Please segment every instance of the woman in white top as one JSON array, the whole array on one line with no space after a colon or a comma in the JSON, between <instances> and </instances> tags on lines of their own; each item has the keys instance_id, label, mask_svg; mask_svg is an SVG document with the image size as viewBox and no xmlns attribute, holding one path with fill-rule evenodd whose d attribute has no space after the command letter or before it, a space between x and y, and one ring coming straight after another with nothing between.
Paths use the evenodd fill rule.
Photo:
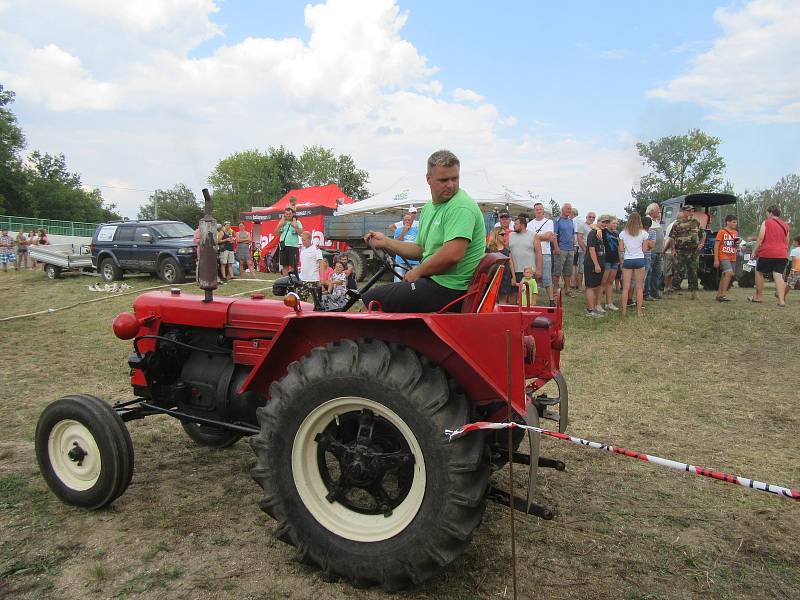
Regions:
<instances>
[{"instance_id":1,"label":"woman in white top","mask_svg":"<svg viewBox=\"0 0 800 600\"><path fill-rule=\"evenodd\" d=\"M622 273L623 285L621 301L622 315L626 314L627 304L632 274L635 278L636 286L636 298L637 314L642 317L643 311L643 297L645 266L645 250L649 250L654 242L648 240L649 235L643 228L641 218L638 213L633 213L628 219L624 229L620 236L619 250L623 259L622 266Z\"/></svg>"}]
</instances>

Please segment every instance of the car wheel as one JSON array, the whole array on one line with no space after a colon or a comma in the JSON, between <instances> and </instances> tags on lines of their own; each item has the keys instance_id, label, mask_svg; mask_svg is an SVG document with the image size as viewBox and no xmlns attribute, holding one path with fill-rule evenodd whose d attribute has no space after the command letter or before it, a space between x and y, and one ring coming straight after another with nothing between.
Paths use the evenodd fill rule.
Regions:
<instances>
[{"instance_id":1,"label":"car wheel","mask_svg":"<svg viewBox=\"0 0 800 600\"><path fill-rule=\"evenodd\" d=\"M168 257L161 261L158 272L159 276L165 283L172 284L176 284L183 283L185 280L184 270L174 258Z\"/></svg>"},{"instance_id":2,"label":"car wheel","mask_svg":"<svg viewBox=\"0 0 800 600\"><path fill-rule=\"evenodd\" d=\"M100 264L99 272L101 279L107 282L111 282L122 279L122 271L114 262L111 258L104 258Z\"/></svg>"}]
</instances>

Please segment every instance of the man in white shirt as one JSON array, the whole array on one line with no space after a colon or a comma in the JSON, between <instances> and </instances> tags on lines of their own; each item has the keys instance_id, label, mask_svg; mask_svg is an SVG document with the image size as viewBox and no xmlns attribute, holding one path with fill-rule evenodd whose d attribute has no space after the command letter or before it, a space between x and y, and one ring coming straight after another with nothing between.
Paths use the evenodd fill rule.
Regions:
<instances>
[{"instance_id":1,"label":"man in white shirt","mask_svg":"<svg viewBox=\"0 0 800 600\"><path fill-rule=\"evenodd\" d=\"M323 283L327 266L327 262L324 258L321 250L311 242L312 237L310 232L304 231L301 235L301 244L299 256L300 260L300 266L299 271L301 281L318 284Z\"/></svg>"},{"instance_id":2,"label":"man in white shirt","mask_svg":"<svg viewBox=\"0 0 800 600\"><path fill-rule=\"evenodd\" d=\"M546 289L549 302L552 304L554 300L553 293L551 242L556 243L556 237L554 231L554 224L552 219L546 217L543 204L538 202L534 206L534 219L527 223L527 230L533 232L538 236L537 239L541 240L540 245L542 257L541 274L541 285Z\"/></svg>"}]
</instances>

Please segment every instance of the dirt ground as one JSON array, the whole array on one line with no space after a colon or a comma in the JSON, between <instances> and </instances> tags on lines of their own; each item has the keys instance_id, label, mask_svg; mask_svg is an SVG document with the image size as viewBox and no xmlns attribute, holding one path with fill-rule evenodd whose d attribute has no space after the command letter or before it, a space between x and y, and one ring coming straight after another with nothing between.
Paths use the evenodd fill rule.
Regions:
<instances>
[{"instance_id":1,"label":"dirt ground","mask_svg":"<svg viewBox=\"0 0 800 600\"><path fill-rule=\"evenodd\" d=\"M130 488L108 509L90 513L61 504L49 491L37 470L32 439L38 415L47 404L68 393L91 393L111 402L132 398L126 363L131 344L115 339L110 329L111 318L131 306L132 294L37 316L0 322L0 536L0 597L17 599L184 598L299 599L388 598L380 589L357 590L345 583L325 583L316 570L293 561L293 549L274 538L275 523L259 509L260 488L247 475L255 457L245 439L225 451L195 446L174 420L163 416L129 423L136 454L135 474ZM731 304L717 304L709 291L693 302L687 294L648 305L645 318L591 320L581 316L583 297L568 299L562 367L570 387L571 434L779 484L800 488L798 392L800 321L800 291L790 296L788 309L745 303L747 290L733 290ZM646 599L800 597L799 503L552 440L544 440L542 454L566 460L566 472L544 471L539 485L544 501L557 508L558 516L550 523L531 516L515 515L519 598ZM438 578L417 590L391 596L421 599L511 598L512 590L508 508L491 503L469 550ZM96 280L78 276L50 282L40 273L0 274L0 318L60 307L102 296L85 288ZM259 283L234 282L219 291L228 295L257 288ZM159 284L152 278L126 278L136 291ZM519 493L524 493L524 479L519 466L514 474ZM494 476L501 487L507 483L505 471Z\"/></svg>"}]
</instances>

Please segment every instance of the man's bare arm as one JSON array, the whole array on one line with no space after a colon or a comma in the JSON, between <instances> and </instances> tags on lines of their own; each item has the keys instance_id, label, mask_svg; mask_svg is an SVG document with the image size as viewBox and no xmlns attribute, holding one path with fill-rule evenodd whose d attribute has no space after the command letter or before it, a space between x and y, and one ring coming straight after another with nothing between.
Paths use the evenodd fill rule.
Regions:
<instances>
[{"instance_id":1,"label":"man's bare arm","mask_svg":"<svg viewBox=\"0 0 800 600\"><path fill-rule=\"evenodd\" d=\"M414 281L422 277L445 273L452 269L458 262L462 260L466 252L469 242L467 238L456 238L444 243L440 249L406 274L405 281Z\"/></svg>"},{"instance_id":2,"label":"man's bare arm","mask_svg":"<svg viewBox=\"0 0 800 600\"><path fill-rule=\"evenodd\" d=\"M398 255L406 259L413 260L422 260L423 248L414 242L405 242L392 239L380 232L369 231L365 237L365 241L369 244L378 249L385 249L388 253Z\"/></svg>"}]
</instances>

